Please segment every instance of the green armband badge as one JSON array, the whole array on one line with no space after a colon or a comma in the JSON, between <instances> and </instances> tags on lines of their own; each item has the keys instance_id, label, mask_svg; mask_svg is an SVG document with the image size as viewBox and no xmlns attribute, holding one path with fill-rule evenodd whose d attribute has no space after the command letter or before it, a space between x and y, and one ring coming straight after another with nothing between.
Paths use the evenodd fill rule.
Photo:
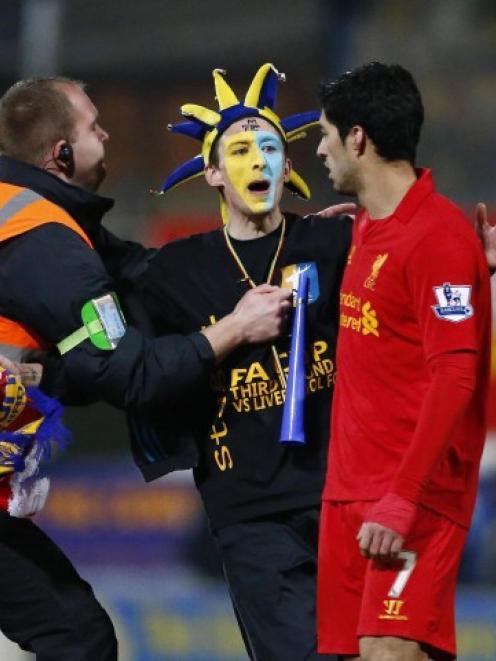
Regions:
<instances>
[{"instance_id":1,"label":"green armband badge","mask_svg":"<svg viewBox=\"0 0 496 661\"><path fill-rule=\"evenodd\" d=\"M81 309L81 315L83 326L58 343L57 347L61 355L65 354L88 338L96 348L104 350L111 350L115 349L126 330L126 322L115 293L112 292L103 296L87 301Z\"/></svg>"}]
</instances>

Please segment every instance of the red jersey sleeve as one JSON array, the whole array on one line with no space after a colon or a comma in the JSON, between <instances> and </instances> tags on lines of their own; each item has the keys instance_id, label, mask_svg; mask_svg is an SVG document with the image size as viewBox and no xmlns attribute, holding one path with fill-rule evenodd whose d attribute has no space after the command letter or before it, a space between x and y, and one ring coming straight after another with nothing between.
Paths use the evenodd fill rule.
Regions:
<instances>
[{"instance_id":1,"label":"red jersey sleeve","mask_svg":"<svg viewBox=\"0 0 496 661\"><path fill-rule=\"evenodd\" d=\"M413 502L419 502L422 491L434 469L446 451L457 423L470 401L475 387L477 368L476 356L480 349L481 338L478 315L486 316L487 311L478 307L486 304L481 297L482 257L479 247L470 234L440 232L438 228L416 246L406 266L416 315L421 333L426 360L430 374L430 384L419 413L415 432L391 487L392 492ZM441 227L445 229L449 224L443 223Z\"/></svg>"},{"instance_id":2,"label":"red jersey sleeve","mask_svg":"<svg viewBox=\"0 0 496 661\"><path fill-rule=\"evenodd\" d=\"M415 311L421 331L426 361L441 353L457 351L477 351L479 342L477 325L478 299L480 284L480 263L482 252L472 237L457 231L450 233L446 231L447 222L420 241L410 255L406 265L406 273Z\"/></svg>"},{"instance_id":3,"label":"red jersey sleeve","mask_svg":"<svg viewBox=\"0 0 496 661\"><path fill-rule=\"evenodd\" d=\"M418 503L429 478L449 446L451 436L465 409L475 388L476 361L474 352L457 352L452 354L443 354L433 359L430 368L432 380L420 411L417 426L411 443L401 463L388 493L370 510L368 520L378 523L406 537L416 517L416 509L411 505Z\"/></svg>"}]
</instances>

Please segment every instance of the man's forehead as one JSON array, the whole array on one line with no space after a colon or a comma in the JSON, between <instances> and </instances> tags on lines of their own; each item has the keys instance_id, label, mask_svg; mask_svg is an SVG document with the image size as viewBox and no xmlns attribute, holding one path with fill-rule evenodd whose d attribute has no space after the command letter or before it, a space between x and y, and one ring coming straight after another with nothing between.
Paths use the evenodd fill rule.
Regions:
<instances>
[{"instance_id":1,"label":"man's forehead","mask_svg":"<svg viewBox=\"0 0 496 661\"><path fill-rule=\"evenodd\" d=\"M277 130L266 120L260 117L253 116L241 119L235 122L228 127L224 133L225 137L243 132L256 131L267 131L278 135Z\"/></svg>"},{"instance_id":2,"label":"man's forehead","mask_svg":"<svg viewBox=\"0 0 496 661\"><path fill-rule=\"evenodd\" d=\"M229 149L234 146L243 145L247 146L256 145L260 147L266 144L270 143L274 145L279 145L282 149L282 139L275 133L269 133L263 129L259 131L241 131L232 135L223 135L222 144L224 149Z\"/></svg>"}]
</instances>

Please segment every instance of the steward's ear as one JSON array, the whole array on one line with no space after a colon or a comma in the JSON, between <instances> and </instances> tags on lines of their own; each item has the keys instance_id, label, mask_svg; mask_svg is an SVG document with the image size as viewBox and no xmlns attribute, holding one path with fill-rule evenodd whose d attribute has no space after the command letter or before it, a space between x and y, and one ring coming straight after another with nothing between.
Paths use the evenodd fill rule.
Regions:
<instances>
[{"instance_id":1,"label":"steward's ear","mask_svg":"<svg viewBox=\"0 0 496 661\"><path fill-rule=\"evenodd\" d=\"M58 171L65 171L67 168L67 164L64 160L60 159L60 154L63 147L67 146L67 141L63 139L60 139L49 148L44 155L41 162L40 167L53 172Z\"/></svg>"},{"instance_id":2,"label":"steward's ear","mask_svg":"<svg viewBox=\"0 0 496 661\"><path fill-rule=\"evenodd\" d=\"M215 166L210 164L205 168L204 172L205 178L208 184L213 187L219 187L224 185L224 181L222 172Z\"/></svg>"}]
</instances>

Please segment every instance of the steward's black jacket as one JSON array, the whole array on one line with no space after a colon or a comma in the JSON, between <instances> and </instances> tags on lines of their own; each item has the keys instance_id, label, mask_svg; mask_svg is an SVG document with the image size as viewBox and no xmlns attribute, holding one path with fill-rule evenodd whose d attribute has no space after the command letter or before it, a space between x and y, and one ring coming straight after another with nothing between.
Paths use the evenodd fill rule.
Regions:
<instances>
[{"instance_id":1,"label":"steward's black jacket","mask_svg":"<svg viewBox=\"0 0 496 661\"><path fill-rule=\"evenodd\" d=\"M32 190L67 211L105 255L106 267L97 251L93 250L74 232L65 226L54 223L45 224L0 244L0 315L19 322L33 331L52 346L82 326L81 309L84 303L111 291L124 292L136 277L146 269L153 253L136 244L119 240L101 226L102 217L113 205L113 201L67 184L48 172L2 155L0 159L0 181ZM102 399L120 408L137 407L150 404L161 405L173 394L184 392L207 377L215 361L209 341L201 334L173 335L152 339L130 325L114 351L99 350L87 339L63 356L64 369L47 369L41 385L46 391L61 398L64 403L81 403ZM152 463L157 459L151 455L142 461ZM113 279L118 274L119 284Z\"/></svg>"}]
</instances>

